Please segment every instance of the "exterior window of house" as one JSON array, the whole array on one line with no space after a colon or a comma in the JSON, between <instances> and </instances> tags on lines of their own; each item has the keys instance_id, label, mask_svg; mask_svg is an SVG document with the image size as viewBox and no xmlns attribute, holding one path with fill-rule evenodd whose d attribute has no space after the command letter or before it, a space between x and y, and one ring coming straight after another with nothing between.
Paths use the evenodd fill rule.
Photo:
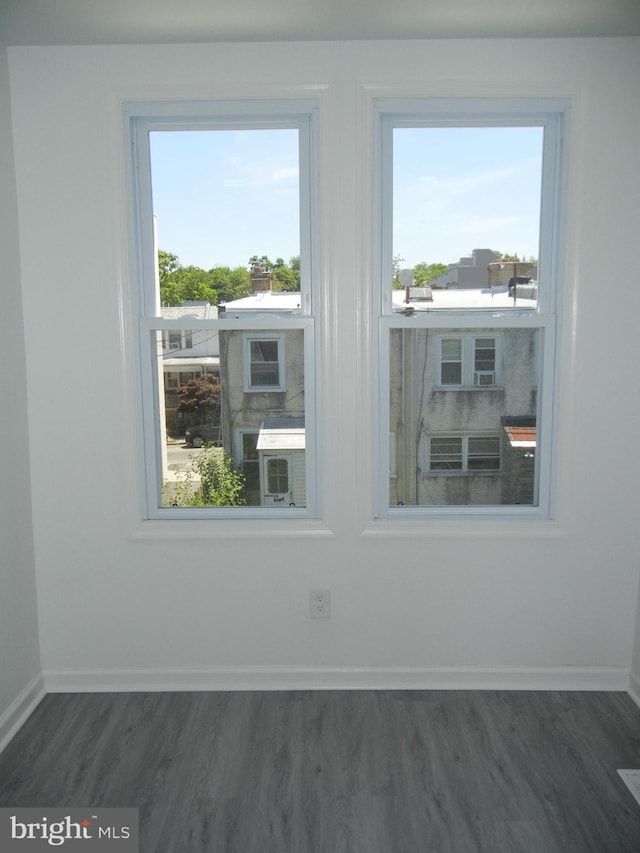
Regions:
<instances>
[{"instance_id":1,"label":"exterior window of house","mask_svg":"<svg viewBox=\"0 0 640 853\"><path fill-rule=\"evenodd\" d=\"M380 300L375 309L377 318L381 414L377 455L379 517L422 519L450 513L466 516L548 518L552 512L553 436L557 365L556 329L561 290L560 250L563 189L563 140L568 104L560 100L381 98L375 100L378 134L380 244L378 260Z\"/></svg>"},{"instance_id":2,"label":"exterior window of house","mask_svg":"<svg viewBox=\"0 0 640 853\"><path fill-rule=\"evenodd\" d=\"M283 494L289 492L289 470L288 459L275 457L267 459L267 490L269 494L274 495Z\"/></svg>"},{"instance_id":3,"label":"exterior window of house","mask_svg":"<svg viewBox=\"0 0 640 853\"><path fill-rule=\"evenodd\" d=\"M249 519L316 518L315 385L316 265L317 99L289 97L281 99L132 103L125 107L131 139L132 226L136 249L134 275L138 283L135 302L140 354L140 412L143 424L145 519ZM164 395L163 365L179 377L180 394ZM294 498L267 499L272 487L280 489L288 478ZM185 438L193 447L176 461L176 446Z\"/></svg>"},{"instance_id":4,"label":"exterior window of house","mask_svg":"<svg viewBox=\"0 0 640 853\"><path fill-rule=\"evenodd\" d=\"M500 471L500 436L431 436L429 440L429 471L438 473L453 472Z\"/></svg>"},{"instance_id":5,"label":"exterior window of house","mask_svg":"<svg viewBox=\"0 0 640 853\"><path fill-rule=\"evenodd\" d=\"M461 338L443 338L441 342L441 360L440 383L443 385L461 385L463 376L462 367L462 342Z\"/></svg>"},{"instance_id":6,"label":"exterior window of house","mask_svg":"<svg viewBox=\"0 0 640 853\"><path fill-rule=\"evenodd\" d=\"M170 350L181 349L182 333L179 331L167 331L164 336L164 348Z\"/></svg>"},{"instance_id":7,"label":"exterior window of house","mask_svg":"<svg viewBox=\"0 0 640 853\"><path fill-rule=\"evenodd\" d=\"M285 380L283 374L283 356L284 344L282 338L252 337L247 337L245 353L246 365L246 388L251 391L284 390Z\"/></svg>"},{"instance_id":8,"label":"exterior window of house","mask_svg":"<svg viewBox=\"0 0 640 853\"><path fill-rule=\"evenodd\" d=\"M451 472L500 471L500 436L431 436L429 442L429 471L434 472Z\"/></svg>"},{"instance_id":9,"label":"exterior window of house","mask_svg":"<svg viewBox=\"0 0 640 853\"><path fill-rule=\"evenodd\" d=\"M502 374L499 370L498 352L501 341L499 337L480 337L470 333L456 337L441 337L440 342L440 386L445 387L466 387L491 388L500 384Z\"/></svg>"},{"instance_id":10,"label":"exterior window of house","mask_svg":"<svg viewBox=\"0 0 640 853\"><path fill-rule=\"evenodd\" d=\"M492 386L496 384L496 339L491 337L475 338L474 346L475 350L474 355L474 385L482 387Z\"/></svg>"}]
</instances>

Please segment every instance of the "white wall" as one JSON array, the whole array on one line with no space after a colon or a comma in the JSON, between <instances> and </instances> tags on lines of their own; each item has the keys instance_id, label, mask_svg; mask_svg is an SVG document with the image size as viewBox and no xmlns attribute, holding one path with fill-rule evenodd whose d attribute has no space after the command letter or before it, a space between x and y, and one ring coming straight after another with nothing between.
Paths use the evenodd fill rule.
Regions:
<instances>
[{"instance_id":1,"label":"white wall","mask_svg":"<svg viewBox=\"0 0 640 853\"><path fill-rule=\"evenodd\" d=\"M163 685L360 684L590 686L625 688L631 663L638 585L638 482L640 446L634 436L640 413L637 321L640 299L636 278L611 280L620 258L635 258L640 230L638 169L640 41L595 39L515 42L344 43L92 48L11 48L10 58L26 331L34 530L43 666L50 689ZM330 246L322 277L329 307L339 298L337 353L327 358L328 374L340 384L323 391L328 401L325 440L333 448L324 471L324 534L208 535L196 524L190 536L154 536L137 524L130 329L125 319L128 278L120 101L128 97L208 97L286 82L323 85L322 185L324 241ZM571 154L562 402L559 415L559 485L556 521L537 525L426 524L419 532L370 523L369 363L365 355L369 287L369 133L362 85L404 83L431 94L497 94L568 95L576 98ZM333 612L330 620L308 619L308 590L313 587L331 587Z\"/></svg>"},{"instance_id":2,"label":"white wall","mask_svg":"<svg viewBox=\"0 0 640 853\"><path fill-rule=\"evenodd\" d=\"M0 255L2 259L0 329L0 441L0 466L2 486L0 490L0 749L41 695L41 687L29 477L25 354L20 286L20 268L16 196L11 129L9 74L6 49L0 45Z\"/></svg>"}]
</instances>

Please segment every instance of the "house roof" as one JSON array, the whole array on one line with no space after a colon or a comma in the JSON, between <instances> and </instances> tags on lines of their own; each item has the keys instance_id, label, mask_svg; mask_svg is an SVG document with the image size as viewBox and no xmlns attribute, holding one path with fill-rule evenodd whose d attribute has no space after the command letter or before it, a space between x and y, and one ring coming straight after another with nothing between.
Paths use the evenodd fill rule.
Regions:
<instances>
[{"instance_id":1,"label":"house roof","mask_svg":"<svg viewBox=\"0 0 640 853\"><path fill-rule=\"evenodd\" d=\"M215 367L219 367L221 358L212 356L202 356L200 357L177 357L163 358L163 365L164 369L171 368L187 369L188 368Z\"/></svg>"},{"instance_id":2,"label":"house roof","mask_svg":"<svg viewBox=\"0 0 640 853\"><path fill-rule=\"evenodd\" d=\"M534 308L536 304L537 292L537 284L522 285L517 288L516 301L509 293L508 285L502 285L491 288L447 289L432 288L432 301L411 301L407 306L404 290L394 290L392 294L392 302L394 311L404 311L408 308L413 308L416 312L443 309L502 309L515 307L520 308Z\"/></svg>"},{"instance_id":3,"label":"house roof","mask_svg":"<svg viewBox=\"0 0 640 853\"><path fill-rule=\"evenodd\" d=\"M218 311L217 307L207 302L186 302L179 306L163 306L161 309L161 318L167 320L188 318L195 319L217 319L218 315Z\"/></svg>"},{"instance_id":4,"label":"house roof","mask_svg":"<svg viewBox=\"0 0 640 853\"><path fill-rule=\"evenodd\" d=\"M235 312L249 312L256 311L262 313L286 313L299 312L301 307L301 292L282 292L262 291L249 296L228 302L223 304L226 314L229 315Z\"/></svg>"}]
</instances>

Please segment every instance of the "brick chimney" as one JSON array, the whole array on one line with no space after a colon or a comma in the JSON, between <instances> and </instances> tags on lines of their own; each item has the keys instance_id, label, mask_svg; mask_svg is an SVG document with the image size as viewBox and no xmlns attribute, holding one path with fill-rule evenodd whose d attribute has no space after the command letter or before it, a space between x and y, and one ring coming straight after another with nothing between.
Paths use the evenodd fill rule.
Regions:
<instances>
[{"instance_id":1,"label":"brick chimney","mask_svg":"<svg viewBox=\"0 0 640 853\"><path fill-rule=\"evenodd\" d=\"M271 273L266 270L266 268L258 263L253 263L250 275L252 294L263 292L271 291Z\"/></svg>"}]
</instances>

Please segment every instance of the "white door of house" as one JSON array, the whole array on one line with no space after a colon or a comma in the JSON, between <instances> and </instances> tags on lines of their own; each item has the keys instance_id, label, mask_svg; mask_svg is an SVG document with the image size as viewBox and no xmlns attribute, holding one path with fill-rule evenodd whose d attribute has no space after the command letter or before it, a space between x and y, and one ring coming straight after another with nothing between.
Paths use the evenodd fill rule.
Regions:
<instances>
[{"instance_id":1,"label":"white door of house","mask_svg":"<svg viewBox=\"0 0 640 853\"><path fill-rule=\"evenodd\" d=\"M263 501L265 506L274 505L282 505L287 506L295 502L293 492L293 459L291 455L263 455Z\"/></svg>"}]
</instances>

